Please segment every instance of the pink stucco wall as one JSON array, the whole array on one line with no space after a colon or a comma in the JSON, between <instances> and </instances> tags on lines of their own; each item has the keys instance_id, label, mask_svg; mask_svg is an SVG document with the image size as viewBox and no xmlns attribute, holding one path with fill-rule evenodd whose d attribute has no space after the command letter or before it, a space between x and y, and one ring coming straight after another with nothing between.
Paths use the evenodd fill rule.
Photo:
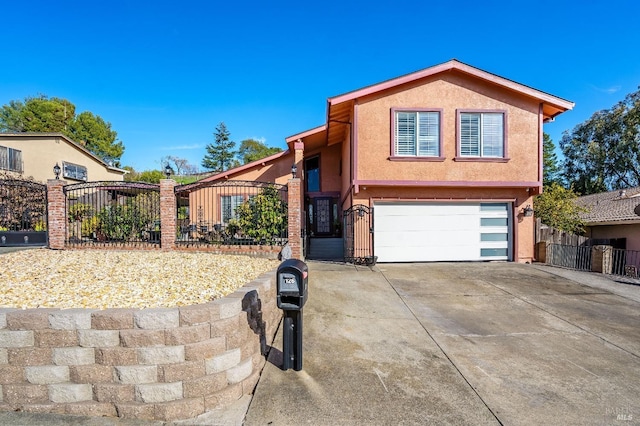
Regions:
<instances>
[{"instance_id":1,"label":"pink stucco wall","mask_svg":"<svg viewBox=\"0 0 640 426\"><path fill-rule=\"evenodd\" d=\"M626 250L636 250L640 251L640 224L629 224L627 225L611 225L588 227L586 235L594 239L611 239L626 238Z\"/></svg>"},{"instance_id":2,"label":"pink stucco wall","mask_svg":"<svg viewBox=\"0 0 640 426\"><path fill-rule=\"evenodd\" d=\"M539 178L538 156L539 126L538 103L506 90L487 85L456 72L438 74L408 87L398 87L394 91L369 96L359 101L357 108L357 180L470 181L518 181L537 182ZM390 156L392 108L436 108L442 110L441 114L444 161L434 162L388 161ZM458 109L506 110L507 145L509 161L504 163L492 162L456 162L456 113Z\"/></svg>"}]
</instances>

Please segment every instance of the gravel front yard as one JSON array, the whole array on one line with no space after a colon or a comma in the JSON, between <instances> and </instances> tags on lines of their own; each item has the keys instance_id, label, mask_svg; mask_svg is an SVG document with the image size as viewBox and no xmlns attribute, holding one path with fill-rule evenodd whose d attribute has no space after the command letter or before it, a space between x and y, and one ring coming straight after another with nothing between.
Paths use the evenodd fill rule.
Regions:
<instances>
[{"instance_id":1,"label":"gravel front yard","mask_svg":"<svg viewBox=\"0 0 640 426\"><path fill-rule=\"evenodd\" d=\"M204 253L127 251L85 250L56 251L45 249L32 249L0 255L0 307L29 308L45 307L58 308L133 308L172 307L204 303L228 295L263 273L275 269L279 263L273 260L243 256L219 255Z\"/></svg>"}]
</instances>

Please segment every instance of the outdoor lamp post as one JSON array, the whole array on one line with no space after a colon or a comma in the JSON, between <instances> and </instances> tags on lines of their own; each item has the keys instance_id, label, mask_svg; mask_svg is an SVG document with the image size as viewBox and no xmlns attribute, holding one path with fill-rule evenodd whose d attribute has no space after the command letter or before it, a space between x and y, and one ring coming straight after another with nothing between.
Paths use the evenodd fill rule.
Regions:
<instances>
[{"instance_id":1,"label":"outdoor lamp post","mask_svg":"<svg viewBox=\"0 0 640 426\"><path fill-rule=\"evenodd\" d=\"M297 165L294 163L291 168L292 176L292 178L296 178L297 170Z\"/></svg>"},{"instance_id":2,"label":"outdoor lamp post","mask_svg":"<svg viewBox=\"0 0 640 426\"><path fill-rule=\"evenodd\" d=\"M170 175L171 175L172 171L171 167L167 164L164 171L167 179L169 179Z\"/></svg>"},{"instance_id":3,"label":"outdoor lamp post","mask_svg":"<svg viewBox=\"0 0 640 426\"><path fill-rule=\"evenodd\" d=\"M60 175L61 169L58 163L56 163L56 164L53 168L54 176L55 174L55 179L58 180Z\"/></svg>"}]
</instances>

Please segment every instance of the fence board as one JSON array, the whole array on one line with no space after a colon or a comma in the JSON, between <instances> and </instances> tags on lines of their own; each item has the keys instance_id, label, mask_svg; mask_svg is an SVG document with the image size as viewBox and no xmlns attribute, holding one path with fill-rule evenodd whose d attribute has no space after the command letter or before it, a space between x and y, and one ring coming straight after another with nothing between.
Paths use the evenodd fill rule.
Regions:
<instances>
[{"instance_id":1,"label":"fence board","mask_svg":"<svg viewBox=\"0 0 640 426\"><path fill-rule=\"evenodd\" d=\"M565 245L574 246L589 245L589 238L587 237L574 234L564 231L542 224L540 219L536 219L535 233L536 239L536 243L541 242L548 242L548 243Z\"/></svg>"}]
</instances>

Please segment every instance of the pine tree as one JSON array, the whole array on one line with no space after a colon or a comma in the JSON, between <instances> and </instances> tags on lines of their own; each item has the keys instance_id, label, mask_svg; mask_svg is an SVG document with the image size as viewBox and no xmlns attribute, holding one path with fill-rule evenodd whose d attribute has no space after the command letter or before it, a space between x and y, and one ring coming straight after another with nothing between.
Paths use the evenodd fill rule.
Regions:
<instances>
[{"instance_id":1,"label":"pine tree","mask_svg":"<svg viewBox=\"0 0 640 426\"><path fill-rule=\"evenodd\" d=\"M558 164L557 154L555 152L555 145L550 136L546 133L544 133L543 138L543 186L549 186L553 183L561 183L560 172L560 167Z\"/></svg>"},{"instance_id":2,"label":"pine tree","mask_svg":"<svg viewBox=\"0 0 640 426\"><path fill-rule=\"evenodd\" d=\"M206 149L207 153L203 158L202 165L205 168L215 172L222 172L228 169L234 165L235 152L233 149L236 143L230 140L230 133L223 121L216 128L214 134L215 142L207 145Z\"/></svg>"}]
</instances>

